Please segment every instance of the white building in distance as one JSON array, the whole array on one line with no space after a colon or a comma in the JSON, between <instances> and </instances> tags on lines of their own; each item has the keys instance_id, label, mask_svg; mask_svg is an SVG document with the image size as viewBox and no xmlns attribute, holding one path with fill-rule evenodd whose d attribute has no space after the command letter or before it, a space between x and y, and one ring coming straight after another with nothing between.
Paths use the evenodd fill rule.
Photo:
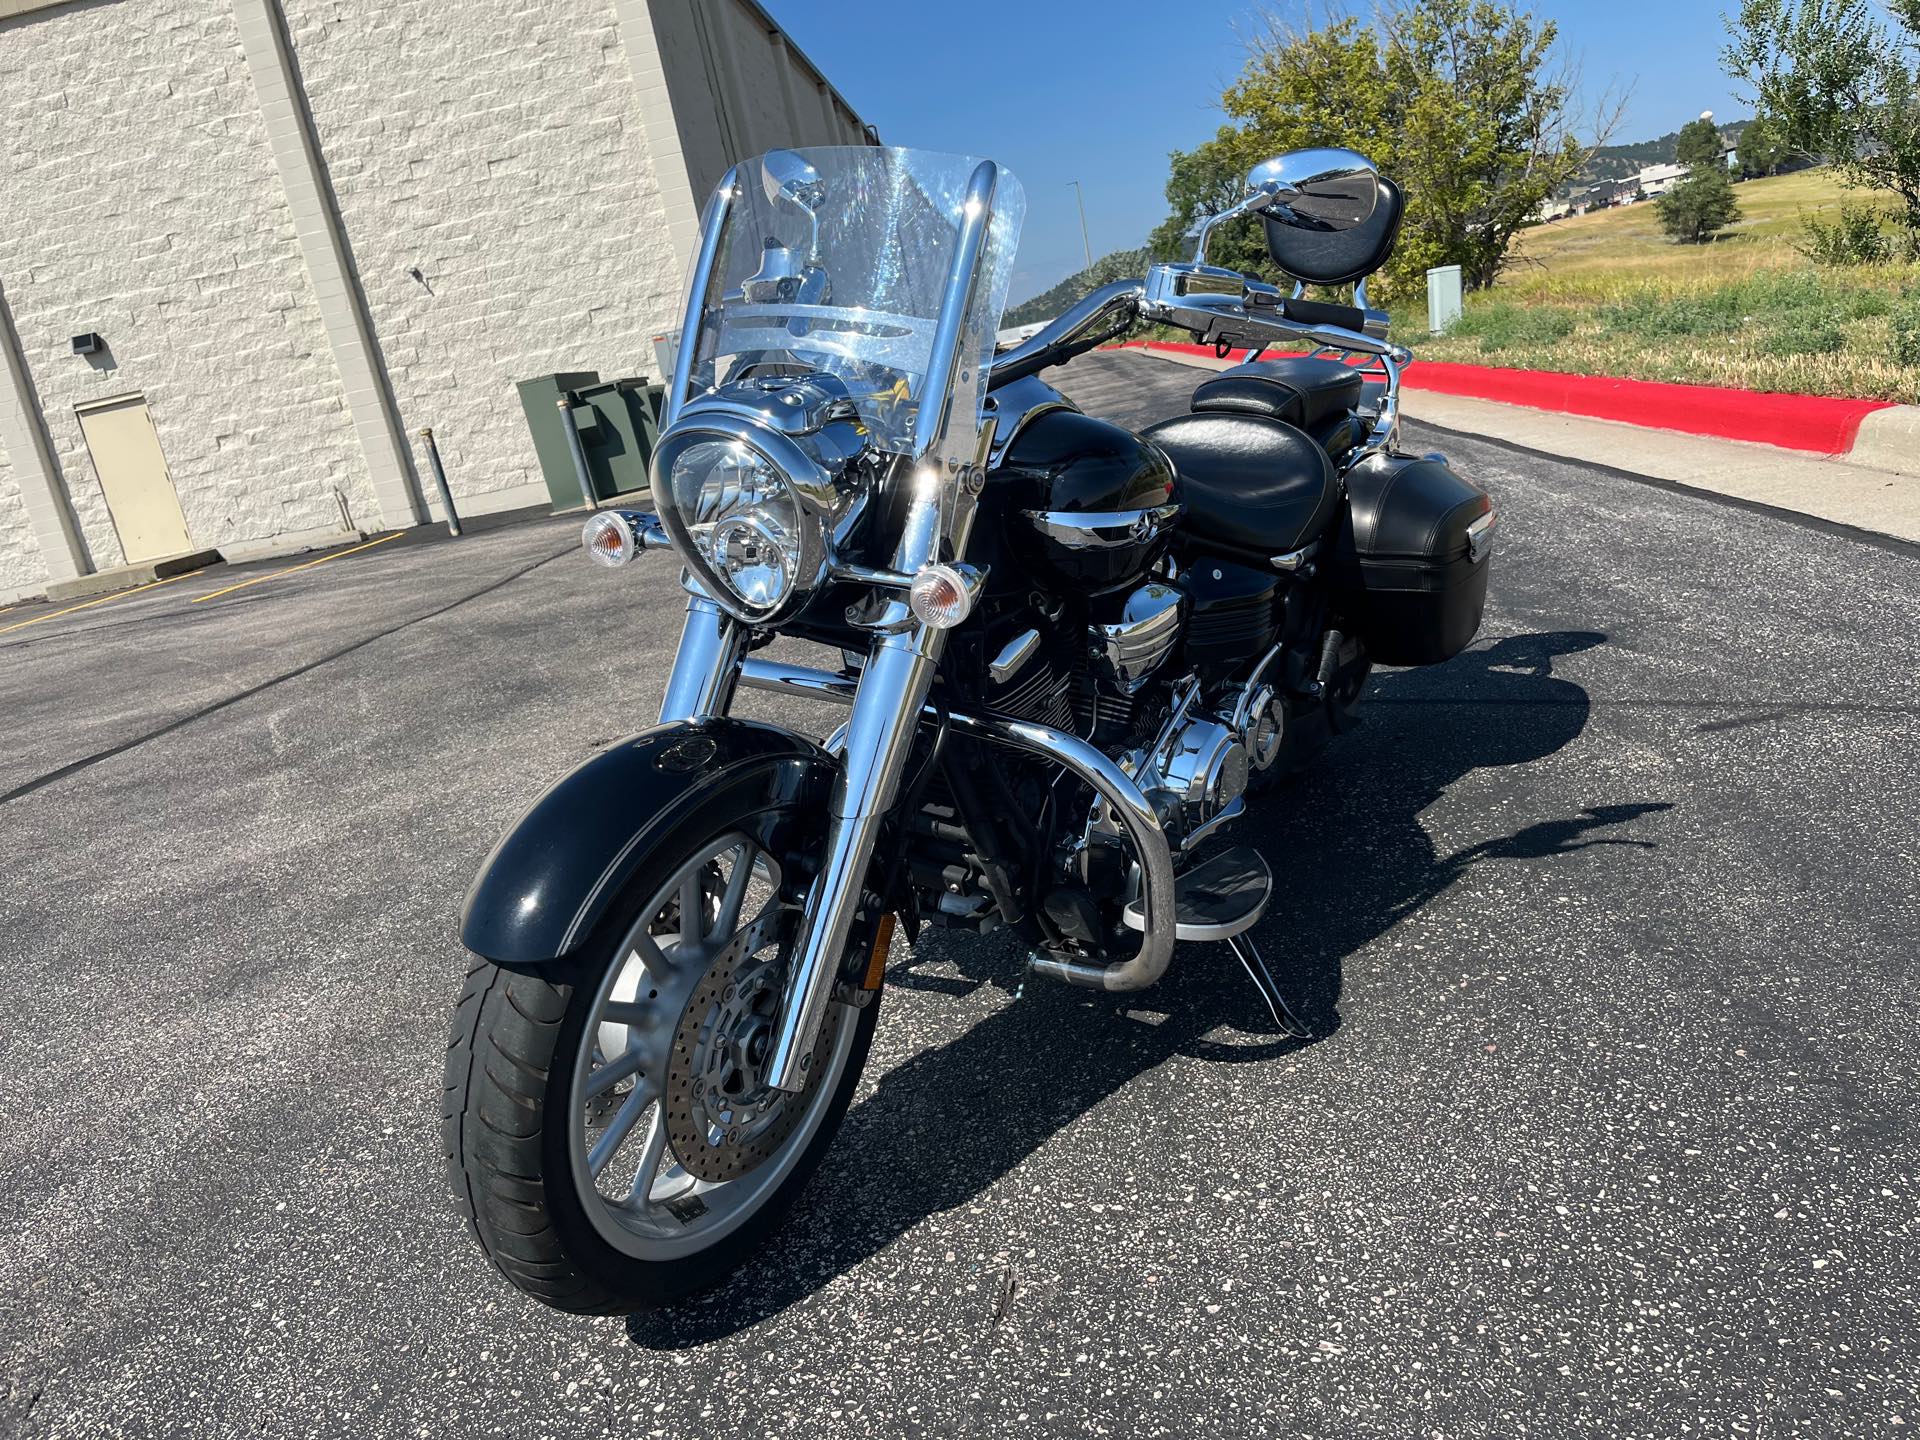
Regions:
<instances>
[{"instance_id":1,"label":"white building in distance","mask_svg":"<svg viewBox=\"0 0 1920 1440\"><path fill-rule=\"evenodd\" d=\"M732 161L781 144L872 144L873 132L752 0L0 0L0 602L79 575L188 548L238 554L423 521L429 513L415 434L432 426L463 512L514 508L547 498L513 384L547 372L599 369L611 377L654 372L652 337L673 325L704 196Z\"/></svg>"}]
</instances>

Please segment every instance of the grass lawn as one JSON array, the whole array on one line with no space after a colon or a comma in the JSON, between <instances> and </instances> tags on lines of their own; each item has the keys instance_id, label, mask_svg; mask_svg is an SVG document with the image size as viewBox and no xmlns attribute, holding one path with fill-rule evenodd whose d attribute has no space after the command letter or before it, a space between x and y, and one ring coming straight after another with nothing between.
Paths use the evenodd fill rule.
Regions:
<instances>
[{"instance_id":1,"label":"grass lawn","mask_svg":"<svg viewBox=\"0 0 1920 1440\"><path fill-rule=\"evenodd\" d=\"M1816 267L1797 251L1803 215L1883 198L1839 189L1830 172L1820 169L1737 184L1744 219L1705 245L1677 245L1663 236L1653 202L1589 214L1522 232L1513 261L1497 286L1468 298L1463 320L1447 336L1422 339L1402 330L1420 358L1722 385L1798 393L1880 397L1920 404L1920 265ZM1911 333L1908 364L1895 359L1896 332Z\"/></svg>"}]
</instances>

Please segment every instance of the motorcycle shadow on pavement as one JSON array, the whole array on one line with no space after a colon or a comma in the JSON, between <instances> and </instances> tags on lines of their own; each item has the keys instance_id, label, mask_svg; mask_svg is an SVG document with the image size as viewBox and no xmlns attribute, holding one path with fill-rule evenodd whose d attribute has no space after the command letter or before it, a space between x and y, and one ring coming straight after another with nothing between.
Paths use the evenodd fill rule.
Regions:
<instances>
[{"instance_id":1,"label":"motorcycle shadow on pavement","mask_svg":"<svg viewBox=\"0 0 1920 1440\"><path fill-rule=\"evenodd\" d=\"M809 1190L767 1250L714 1292L673 1309L629 1317L628 1337L647 1349L681 1349L736 1333L797 1304L928 1217L972 1200L1100 1102L1176 1055L1218 1064L1274 1060L1336 1032L1344 959L1446 890L1467 868L1489 859L1545 860L1597 844L1647 845L1594 832L1668 805L1594 806L1443 856L1417 817L1451 785L1474 770L1523 766L1551 755L1582 733L1591 705L1583 687L1553 673L1554 660L1605 643L1598 632L1511 635L1429 670L1383 672L1372 682L1357 733L1337 740L1296 781L1264 801L1266 834L1240 834L1260 849L1277 878L1275 896L1254 935L1278 981L1314 1034L1304 1042L1280 1033L1226 945L1184 945L1162 984L1135 996L1109 996L1038 982L948 1043L912 1054L855 1103ZM924 931L916 955L889 973L889 988L969 994L984 985L1019 986L1022 952L1013 939Z\"/></svg>"}]
</instances>

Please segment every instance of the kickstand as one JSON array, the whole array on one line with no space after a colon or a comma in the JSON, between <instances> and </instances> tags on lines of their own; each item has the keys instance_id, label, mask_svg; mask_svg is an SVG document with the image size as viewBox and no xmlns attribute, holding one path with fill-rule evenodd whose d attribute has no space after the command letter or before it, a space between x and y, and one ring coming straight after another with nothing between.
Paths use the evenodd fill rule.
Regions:
<instances>
[{"instance_id":1,"label":"kickstand","mask_svg":"<svg viewBox=\"0 0 1920 1440\"><path fill-rule=\"evenodd\" d=\"M1227 942L1265 1001L1276 1024L1287 1034L1297 1039L1312 1039L1312 1032L1288 1005L1252 940L1249 932L1229 937Z\"/></svg>"}]
</instances>

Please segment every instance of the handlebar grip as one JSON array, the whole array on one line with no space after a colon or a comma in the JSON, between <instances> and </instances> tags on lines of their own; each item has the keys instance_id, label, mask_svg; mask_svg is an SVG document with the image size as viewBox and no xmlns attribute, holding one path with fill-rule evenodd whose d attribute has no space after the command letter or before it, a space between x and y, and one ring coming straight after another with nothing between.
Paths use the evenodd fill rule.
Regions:
<instances>
[{"instance_id":1,"label":"handlebar grip","mask_svg":"<svg viewBox=\"0 0 1920 1440\"><path fill-rule=\"evenodd\" d=\"M1366 312L1359 308L1289 297L1284 297L1281 302L1281 313L1286 319L1299 323L1313 325L1331 325L1358 332L1365 332Z\"/></svg>"}]
</instances>

